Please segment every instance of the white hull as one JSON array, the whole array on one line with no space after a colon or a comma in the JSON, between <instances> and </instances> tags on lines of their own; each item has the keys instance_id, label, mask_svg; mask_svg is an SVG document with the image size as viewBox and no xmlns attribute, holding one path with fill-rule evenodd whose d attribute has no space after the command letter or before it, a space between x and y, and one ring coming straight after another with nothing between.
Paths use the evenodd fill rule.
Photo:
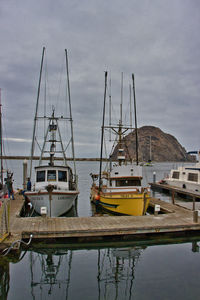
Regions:
<instances>
[{"instance_id":1,"label":"white hull","mask_svg":"<svg viewBox=\"0 0 200 300\"><path fill-rule=\"evenodd\" d=\"M49 195L47 192L26 192L26 195L29 200L32 204L35 211L39 214L41 213L41 207L46 207L47 211L47 216L52 217L57 217L62 215L70 210L74 204L76 197L77 199L78 192L76 191L69 191L66 193L62 192L64 193L53 192L51 197L51 201Z\"/></svg>"},{"instance_id":2,"label":"white hull","mask_svg":"<svg viewBox=\"0 0 200 300\"><path fill-rule=\"evenodd\" d=\"M180 188L184 188L188 190L193 191L200 192L200 184L198 183L194 183L186 181L180 180L169 179L165 179L166 183L169 185L174 186Z\"/></svg>"}]
</instances>

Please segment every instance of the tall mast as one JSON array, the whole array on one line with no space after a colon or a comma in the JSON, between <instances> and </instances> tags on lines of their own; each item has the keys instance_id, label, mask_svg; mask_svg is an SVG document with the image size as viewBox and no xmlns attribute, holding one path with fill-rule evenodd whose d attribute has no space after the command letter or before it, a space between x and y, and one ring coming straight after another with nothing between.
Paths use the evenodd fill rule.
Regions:
<instances>
[{"instance_id":1,"label":"tall mast","mask_svg":"<svg viewBox=\"0 0 200 300\"><path fill-rule=\"evenodd\" d=\"M71 136L72 152L72 156L74 165L74 169L75 181L76 179L76 165L75 158L74 145L73 128L72 112L71 105L71 99L70 90L69 73L68 60L67 49L65 49L66 59L67 78L68 91L69 105L70 116L71 132Z\"/></svg>"},{"instance_id":2,"label":"tall mast","mask_svg":"<svg viewBox=\"0 0 200 300\"><path fill-rule=\"evenodd\" d=\"M134 104L135 121L135 127L136 143L136 163L138 166L138 137L137 122L137 117L136 108L136 104L135 89L134 74L132 74L133 88Z\"/></svg>"},{"instance_id":3,"label":"tall mast","mask_svg":"<svg viewBox=\"0 0 200 300\"><path fill-rule=\"evenodd\" d=\"M120 110L120 115L119 126L118 133L119 139L118 146L121 152L122 146L122 114L123 98L123 71L121 74L121 95ZM119 160L119 164L120 166L122 162L120 158Z\"/></svg>"},{"instance_id":4,"label":"tall mast","mask_svg":"<svg viewBox=\"0 0 200 300\"><path fill-rule=\"evenodd\" d=\"M1 87L0 89L0 148L1 164L1 170L0 174L1 173L0 177L1 175L1 183L3 187L3 161L2 157L3 153L2 148L3 150L2 143L2 111L1 96Z\"/></svg>"},{"instance_id":5,"label":"tall mast","mask_svg":"<svg viewBox=\"0 0 200 300\"><path fill-rule=\"evenodd\" d=\"M123 71L121 74L121 96L120 111L120 124L122 124L122 113L123 99Z\"/></svg>"},{"instance_id":6,"label":"tall mast","mask_svg":"<svg viewBox=\"0 0 200 300\"><path fill-rule=\"evenodd\" d=\"M129 91L130 97L129 102L130 100L130 126L132 129L132 103L131 99L132 101L131 96L131 83L129 86Z\"/></svg>"},{"instance_id":7,"label":"tall mast","mask_svg":"<svg viewBox=\"0 0 200 300\"><path fill-rule=\"evenodd\" d=\"M36 108L35 112L34 125L32 141L31 154L30 171L30 177L31 179L32 169L32 163L34 152L35 136L36 127L37 117L39 101L40 91L41 82L42 74L43 64L45 49L45 47L43 47L42 56L40 71L39 81L38 88L37 97Z\"/></svg>"},{"instance_id":8,"label":"tall mast","mask_svg":"<svg viewBox=\"0 0 200 300\"><path fill-rule=\"evenodd\" d=\"M109 127L110 125L109 134L109 139L111 142L111 78L110 76L109 87Z\"/></svg>"},{"instance_id":9,"label":"tall mast","mask_svg":"<svg viewBox=\"0 0 200 300\"><path fill-rule=\"evenodd\" d=\"M100 158L100 162L99 179L99 191L100 193L101 185L101 177L102 167L102 163L103 147L104 131L105 114L105 108L106 98L107 82L107 70L105 73L105 80L104 97L103 114L102 126L101 135L101 147Z\"/></svg>"}]
</instances>

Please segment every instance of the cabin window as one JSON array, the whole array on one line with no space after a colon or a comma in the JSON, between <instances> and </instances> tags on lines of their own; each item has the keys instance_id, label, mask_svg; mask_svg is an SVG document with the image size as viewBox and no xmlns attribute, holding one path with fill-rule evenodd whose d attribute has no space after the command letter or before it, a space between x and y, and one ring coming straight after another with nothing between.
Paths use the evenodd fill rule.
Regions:
<instances>
[{"instance_id":1,"label":"cabin window","mask_svg":"<svg viewBox=\"0 0 200 300\"><path fill-rule=\"evenodd\" d=\"M45 180L45 171L37 171L36 180L36 182L44 182Z\"/></svg>"},{"instance_id":2,"label":"cabin window","mask_svg":"<svg viewBox=\"0 0 200 300\"><path fill-rule=\"evenodd\" d=\"M48 170L47 175L47 181L56 181L56 170Z\"/></svg>"},{"instance_id":3,"label":"cabin window","mask_svg":"<svg viewBox=\"0 0 200 300\"><path fill-rule=\"evenodd\" d=\"M174 170L172 177L172 178L177 179L179 179L179 172L175 171Z\"/></svg>"},{"instance_id":4,"label":"cabin window","mask_svg":"<svg viewBox=\"0 0 200 300\"><path fill-rule=\"evenodd\" d=\"M58 171L58 181L65 182L67 181L67 172L65 171Z\"/></svg>"},{"instance_id":5,"label":"cabin window","mask_svg":"<svg viewBox=\"0 0 200 300\"><path fill-rule=\"evenodd\" d=\"M141 180L139 179L120 179L116 180L116 185L117 187L126 186L141 186Z\"/></svg>"},{"instance_id":6,"label":"cabin window","mask_svg":"<svg viewBox=\"0 0 200 300\"><path fill-rule=\"evenodd\" d=\"M188 181L191 181L198 182L198 174L193 173L189 173L188 176Z\"/></svg>"}]
</instances>

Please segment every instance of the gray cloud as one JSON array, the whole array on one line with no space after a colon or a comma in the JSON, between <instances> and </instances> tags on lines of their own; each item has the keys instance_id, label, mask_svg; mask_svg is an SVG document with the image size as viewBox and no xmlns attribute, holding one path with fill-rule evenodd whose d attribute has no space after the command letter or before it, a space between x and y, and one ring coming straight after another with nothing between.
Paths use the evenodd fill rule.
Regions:
<instances>
[{"instance_id":1,"label":"gray cloud","mask_svg":"<svg viewBox=\"0 0 200 300\"><path fill-rule=\"evenodd\" d=\"M12 0L8 1L2 0L0 10L0 33L1 38L0 61L0 86L2 90L3 119L10 150L14 154L30 154L29 143L19 142L13 138L29 140L32 135L33 120L35 108L42 47L46 45L46 53L49 81L51 89L51 98L56 97L60 71L64 66L64 48L69 50L69 59L71 90L76 150L77 156L99 156L99 144L102 113L105 70L111 71L112 81L112 96L115 113L113 115L117 121L120 97L120 75L124 71L124 101L128 103L128 87L131 82L131 73L135 73L138 125L152 125L160 127L163 131L173 134L187 150L197 150L200 146L200 141L198 137L198 130L200 126L199 113L200 109L199 98L200 90L199 79L200 75L199 56L200 37L198 31L200 20L199 2L195 0L188 1L184 0L164 1L157 0L125 1L97 1L93 0L81 1L48 0L40 1L22 0L16 1Z\"/></svg>"}]
</instances>

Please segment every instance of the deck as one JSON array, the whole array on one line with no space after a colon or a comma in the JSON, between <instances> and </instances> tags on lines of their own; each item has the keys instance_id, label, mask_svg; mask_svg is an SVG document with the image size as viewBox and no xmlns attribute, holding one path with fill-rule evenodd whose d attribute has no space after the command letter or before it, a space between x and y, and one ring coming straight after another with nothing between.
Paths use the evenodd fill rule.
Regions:
<instances>
[{"instance_id":1,"label":"deck","mask_svg":"<svg viewBox=\"0 0 200 300\"><path fill-rule=\"evenodd\" d=\"M116 241L142 239L154 236L162 236L166 234L176 236L184 234L200 234L200 223L197 219L194 222L193 213L191 210L156 199L151 199L151 207L156 204L160 205L162 212L166 212L156 216L152 215L144 216L120 216L68 217L70 218L62 217L57 218L41 217L35 217L23 218L19 216L21 210L24 202L22 196L17 195L15 200L11 200L10 211L10 236L4 242L0 244L0 248L3 249L14 241L24 239L29 239L30 235L33 234L33 241L48 241L65 239L66 243L86 243L104 241Z\"/></svg>"}]
</instances>

